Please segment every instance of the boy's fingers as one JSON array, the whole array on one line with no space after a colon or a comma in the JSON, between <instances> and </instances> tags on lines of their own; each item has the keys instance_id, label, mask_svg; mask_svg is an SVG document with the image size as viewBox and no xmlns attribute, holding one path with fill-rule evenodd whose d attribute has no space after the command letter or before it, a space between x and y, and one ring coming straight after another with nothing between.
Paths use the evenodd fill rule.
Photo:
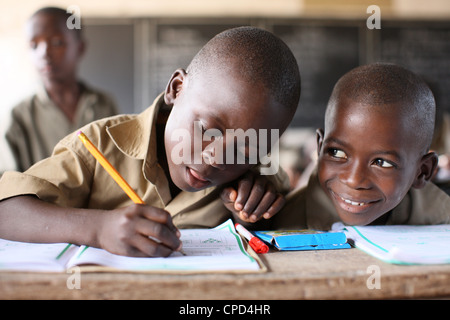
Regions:
<instances>
[{"instance_id":1,"label":"boy's fingers","mask_svg":"<svg viewBox=\"0 0 450 320\"><path fill-rule=\"evenodd\" d=\"M257 206L252 213L248 213L251 214L249 218L251 222L255 222L259 220L263 215L264 213L268 212L274 202L277 198L277 194L273 192L266 192Z\"/></svg>"},{"instance_id":2,"label":"boy's fingers","mask_svg":"<svg viewBox=\"0 0 450 320\"><path fill-rule=\"evenodd\" d=\"M263 216L265 219L269 219L279 212L282 208L284 206L285 202L286 201L284 196L280 194L279 193L277 197L275 200L267 211L267 212L264 213Z\"/></svg>"},{"instance_id":3,"label":"boy's fingers","mask_svg":"<svg viewBox=\"0 0 450 320\"><path fill-rule=\"evenodd\" d=\"M221 193L221 199L225 205L230 203L234 204L234 201L235 203L237 197L237 193L233 188L230 187L224 188Z\"/></svg>"},{"instance_id":4,"label":"boy's fingers","mask_svg":"<svg viewBox=\"0 0 450 320\"><path fill-rule=\"evenodd\" d=\"M236 213L240 212L239 211L235 209L235 200L237 196L237 192L232 188L226 188L221 192L220 196L223 203L226 208L230 211Z\"/></svg>"},{"instance_id":5,"label":"boy's fingers","mask_svg":"<svg viewBox=\"0 0 450 320\"><path fill-rule=\"evenodd\" d=\"M237 195L235 203L235 208L238 212L239 211L243 210L251 191L252 191L254 180L252 174L246 174L243 179L239 180L238 186Z\"/></svg>"},{"instance_id":6,"label":"boy's fingers","mask_svg":"<svg viewBox=\"0 0 450 320\"><path fill-rule=\"evenodd\" d=\"M144 206L143 215L146 219L160 223L165 225L180 238L181 234L174 224L171 216L168 212L162 209L154 207Z\"/></svg>"},{"instance_id":7,"label":"boy's fingers","mask_svg":"<svg viewBox=\"0 0 450 320\"><path fill-rule=\"evenodd\" d=\"M256 179L252 187L248 197L242 210L250 216L254 211L257 207L259 203L260 203L266 192L266 181L263 179L259 178L257 179Z\"/></svg>"},{"instance_id":8,"label":"boy's fingers","mask_svg":"<svg viewBox=\"0 0 450 320\"><path fill-rule=\"evenodd\" d=\"M180 247L181 243L177 234L174 230L170 229L167 225L154 221L147 219L141 219L136 225L136 231L143 236L148 238L149 236L154 242L159 242L170 250L173 251L177 250Z\"/></svg>"},{"instance_id":9,"label":"boy's fingers","mask_svg":"<svg viewBox=\"0 0 450 320\"><path fill-rule=\"evenodd\" d=\"M133 245L135 248L135 252L133 255L137 257L166 257L170 255L173 251L164 245L154 240L142 235L137 235L133 241Z\"/></svg>"}]
</instances>

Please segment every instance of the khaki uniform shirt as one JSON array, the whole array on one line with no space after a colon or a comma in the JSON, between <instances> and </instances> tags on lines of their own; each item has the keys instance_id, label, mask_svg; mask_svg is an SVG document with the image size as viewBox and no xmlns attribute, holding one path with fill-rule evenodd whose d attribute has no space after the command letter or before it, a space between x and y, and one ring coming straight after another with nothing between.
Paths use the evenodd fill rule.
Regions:
<instances>
[{"instance_id":1,"label":"khaki uniform shirt","mask_svg":"<svg viewBox=\"0 0 450 320\"><path fill-rule=\"evenodd\" d=\"M100 120L88 125L81 129L92 142L105 156L143 200L148 205L165 209L172 215L174 224L180 228L214 227L231 217L231 213L224 206L220 198L220 188L212 187L194 193L182 191L174 198L171 197L168 180L163 169L159 164L157 154L156 123L158 111L165 103L162 95L155 100L154 104L138 115L121 115ZM61 141L55 148L52 156L36 164L24 173L14 172L6 172L0 181L0 200L19 195L35 195L41 199L66 207L113 209L133 204L132 202L106 171L95 159L84 146L74 132ZM271 179L279 191L287 191L289 187L287 175L280 174Z\"/></svg>"},{"instance_id":2,"label":"khaki uniform shirt","mask_svg":"<svg viewBox=\"0 0 450 320\"><path fill-rule=\"evenodd\" d=\"M450 113L446 112L442 116L441 124L438 131L434 135L432 144L430 149L433 150L439 154L450 154Z\"/></svg>"},{"instance_id":3,"label":"khaki uniform shirt","mask_svg":"<svg viewBox=\"0 0 450 320\"><path fill-rule=\"evenodd\" d=\"M294 191L287 195L285 207L274 217L273 225L275 229L300 229L307 228L319 230L330 230L333 223L341 220L335 210L332 202L320 186L318 181L317 172L313 172L308 184L305 188ZM412 188L398 206L394 208L387 219L386 224L393 225L415 225L446 224L450 224L450 196L448 195L432 183L428 183L423 189L418 189Z\"/></svg>"},{"instance_id":4,"label":"khaki uniform shirt","mask_svg":"<svg viewBox=\"0 0 450 320\"><path fill-rule=\"evenodd\" d=\"M11 155L7 162L5 157L0 163L0 174L7 170L11 170L24 171L37 162L51 155L53 149L58 142L67 135L77 129L95 120L111 116L117 114L117 107L111 98L105 94L87 87L82 83L82 93L78 103L76 114L72 123L61 110L52 101L43 87L36 94L25 100L12 109L4 136L4 140L0 145L2 147L1 151Z\"/></svg>"}]
</instances>

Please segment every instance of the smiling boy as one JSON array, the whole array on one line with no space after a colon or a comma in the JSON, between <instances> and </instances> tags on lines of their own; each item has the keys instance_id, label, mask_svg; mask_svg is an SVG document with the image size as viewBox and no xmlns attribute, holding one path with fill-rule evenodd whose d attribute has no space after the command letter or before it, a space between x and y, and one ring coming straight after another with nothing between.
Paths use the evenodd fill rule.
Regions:
<instances>
[{"instance_id":1,"label":"smiling boy","mask_svg":"<svg viewBox=\"0 0 450 320\"><path fill-rule=\"evenodd\" d=\"M202 163L176 163L173 150L179 142L173 133L181 128L193 134L195 124L200 122L205 129L214 128L226 135L226 129L258 130L263 129L284 131L294 115L300 95L300 77L296 60L287 46L271 33L257 28L243 27L228 30L211 39L196 56L186 70L177 69L170 79L165 92L156 99L154 104L138 115L122 115L101 120L85 126L82 130L135 190L147 205L135 205L86 149L74 133L63 139L55 148L52 156L35 165L24 173L6 172L0 181L0 237L12 240L35 242L66 242L103 248L113 253L134 256L166 256L181 246L178 228L215 226L233 216L220 199L223 187L252 170L255 164L221 163L208 160L209 142L205 141L200 148ZM282 183L274 176L271 184L260 183L258 177L253 181L245 177L236 190L231 189L234 195L229 203L244 218L255 215L255 221L263 217L268 218L278 212L284 200L277 192L282 191ZM235 146L222 139L224 151ZM242 151L248 155L250 145ZM194 145L190 152L197 150Z\"/></svg>"},{"instance_id":2,"label":"smiling boy","mask_svg":"<svg viewBox=\"0 0 450 320\"><path fill-rule=\"evenodd\" d=\"M400 66L379 63L356 68L345 75L337 82L329 101L325 116L325 130L317 130L318 152L319 157L317 172L310 179L308 187L294 192L287 197L287 204L275 219L277 228L307 227L324 230L328 230L334 222L341 221L349 225L388 224L437 224L450 222L450 197L431 183L427 183L432 177L437 164L437 155L429 150L434 130L435 104L433 96L427 85L416 75Z\"/></svg>"}]
</instances>

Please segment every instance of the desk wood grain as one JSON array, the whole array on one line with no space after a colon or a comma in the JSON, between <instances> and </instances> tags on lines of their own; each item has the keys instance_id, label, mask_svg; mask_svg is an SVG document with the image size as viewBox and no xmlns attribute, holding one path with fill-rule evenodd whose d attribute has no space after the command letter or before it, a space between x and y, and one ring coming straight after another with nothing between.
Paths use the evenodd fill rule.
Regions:
<instances>
[{"instance_id":1,"label":"desk wood grain","mask_svg":"<svg viewBox=\"0 0 450 320\"><path fill-rule=\"evenodd\" d=\"M405 266L388 264L372 257L357 249L333 250L295 252L271 252L261 256L269 269L268 273L250 274L203 274L181 275L130 273L81 273L81 289L68 289L66 284L68 277L72 275L68 273L46 273L0 272L0 299L200 299L204 300L213 299L381 299L404 298L433 298L450 297L450 265L420 266ZM374 270L380 274L380 289L369 289L366 283L374 283L368 278L375 275Z\"/></svg>"}]
</instances>

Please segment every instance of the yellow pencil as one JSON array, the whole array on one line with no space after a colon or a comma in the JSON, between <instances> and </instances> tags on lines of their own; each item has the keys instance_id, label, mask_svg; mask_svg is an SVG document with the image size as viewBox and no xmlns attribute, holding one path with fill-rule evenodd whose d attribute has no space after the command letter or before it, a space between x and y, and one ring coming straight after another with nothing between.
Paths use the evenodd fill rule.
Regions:
<instances>
[{"instance_id":1,"label":"yellow pencil","mask_svg":"<svg viewBox=\"0 0 450 320\"><path fill-rule=\"evenodd\" d=\"M134 202L138 204L145 204L143 200L139 196L130 186L126 181L119 173L104 156L92 143L85 134L80 130L77 135L89 151L111 176L126 193L130 198Z\"/></svg>"},{"instance_id":2,"label":"yellow pencil","mask_svg":"<svg viewBox=\"0 0 450 320\"><path fill-rule=\"evenodd\" d=\"M138 204L145 204L145 203L120 174L104 156L92 143L85 134L80 130L77 134L79 138L83 143L88 150L111 176L134 202ZM184 255L186 255L182 249L179 252ZM151 238L156 241L159 242L159 239Z\"/></svg>"}]
</instances>

